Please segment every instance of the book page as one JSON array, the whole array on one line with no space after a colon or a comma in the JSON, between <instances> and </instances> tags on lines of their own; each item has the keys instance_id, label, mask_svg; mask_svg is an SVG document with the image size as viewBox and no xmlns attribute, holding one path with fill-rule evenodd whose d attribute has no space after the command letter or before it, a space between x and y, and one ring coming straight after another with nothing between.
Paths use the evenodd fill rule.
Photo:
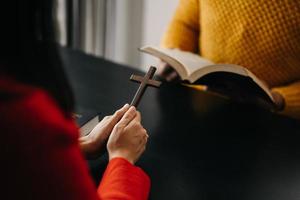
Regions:
<instances>
[{"instance_id":1,"label":"book page","mask_svg":"<svg viewBox=\"0 0 300 200\"><path fill-rule=\"evenodd\" d=\"M182 51L178 49L167 49L158 47L148 46L147 46L140 49L141 51L152 54L153 55L160 58L165 61L169 59L167 57L174 59L184 67L187 73L187 76L189 76L195 71L208 65L212 65L214 63L197 55L193 53ZM172 62L168 64L172 65ZM175 67L177 66L172 66Z\"/></svg>"}]
</instances>

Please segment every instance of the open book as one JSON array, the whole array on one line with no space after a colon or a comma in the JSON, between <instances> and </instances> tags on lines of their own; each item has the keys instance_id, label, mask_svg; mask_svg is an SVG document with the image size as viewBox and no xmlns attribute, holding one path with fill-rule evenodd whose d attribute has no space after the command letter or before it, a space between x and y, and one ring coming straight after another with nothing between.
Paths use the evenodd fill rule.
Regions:
<instances>
[{"instance_id":1,"label":"open book","mask_svg":"<svg viewBox=\"0 0 300 200\"><path fill-rule=\"evenodd\" d=\"M169 64L178 74L182 80L192 84L202 84L208 86L209 90L214 91L233 98L240 99L251 99L254 101L258 101L266 103L270 106L274 106L274 100L270 91L266 84L246 68L238 65L230 64L216 64L195 54L177 49L168 49L151 46L146 46L139 49L141 51L152 55Z\"/></svg>"}]
</instances>

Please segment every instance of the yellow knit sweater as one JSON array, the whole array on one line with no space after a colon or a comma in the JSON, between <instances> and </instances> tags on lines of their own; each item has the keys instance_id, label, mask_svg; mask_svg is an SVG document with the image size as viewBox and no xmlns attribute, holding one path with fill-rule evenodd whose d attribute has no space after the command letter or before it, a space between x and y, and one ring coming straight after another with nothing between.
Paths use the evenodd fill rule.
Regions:
<instances>
[{"instance_id":1,"label":"yellow knit sweater","mask_svg":"<svg viewBox=\"0 0 300 200\"><path fill-rule=\"evenodd\" d=\"M246 67L252 72L267 83L271 89L278 92L285 98L285 107L283 113L296 118L300 119L300 0L180 0L176 13L163 38L162 45L167 48L176 48L197 53L204 57L209 59L216 63L229 63L238 64Z\"/></svg>"}]
</instances>

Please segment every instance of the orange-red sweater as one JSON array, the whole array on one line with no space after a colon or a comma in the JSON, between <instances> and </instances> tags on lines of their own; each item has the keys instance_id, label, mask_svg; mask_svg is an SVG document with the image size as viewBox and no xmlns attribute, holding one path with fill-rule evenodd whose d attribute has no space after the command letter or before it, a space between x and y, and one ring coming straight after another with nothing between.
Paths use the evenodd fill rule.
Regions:
<instances>
[{"instance_id":1,"label":"orange-red sweater","mask_svg":"<svg viewBox=\"0 0 300 200\"><path fill-rule=\"evenodd\" d=\"M1 187L1 198L6 199L55 200L53 199L70 200L144 200L148 198L150 183L148 176L139 168L134 166L125 160L120 158L112 159L108 165L98 190L90 177L86 163L80 151L78 144L78 130L72 119L66 118L52 99L42 90L22 85L10 80L0 78L0 130L1 134L0 147L0 153L1 163L0 167Z\"/></svg>"}]
</instances>

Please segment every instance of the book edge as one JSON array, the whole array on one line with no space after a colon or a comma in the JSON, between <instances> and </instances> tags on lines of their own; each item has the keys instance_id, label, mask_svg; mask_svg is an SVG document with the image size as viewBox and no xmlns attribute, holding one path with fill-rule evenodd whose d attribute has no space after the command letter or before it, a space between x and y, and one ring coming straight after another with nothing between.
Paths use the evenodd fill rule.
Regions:
<instances>
[{"instance_id":1,"label":"book edge","mask_svg":"<svg viewBox=\"0 0 300 200\"><path fill-rule=\"evenodd\" d=\"M182 80L188 80L189 73L186 67L179 61L175 58L168 55L159 50L159 48L152 46L145 46L138 49L140 50L140 51L151 55L162 60L170 65L175 69Z\"/></svg>"}]
</instances>

